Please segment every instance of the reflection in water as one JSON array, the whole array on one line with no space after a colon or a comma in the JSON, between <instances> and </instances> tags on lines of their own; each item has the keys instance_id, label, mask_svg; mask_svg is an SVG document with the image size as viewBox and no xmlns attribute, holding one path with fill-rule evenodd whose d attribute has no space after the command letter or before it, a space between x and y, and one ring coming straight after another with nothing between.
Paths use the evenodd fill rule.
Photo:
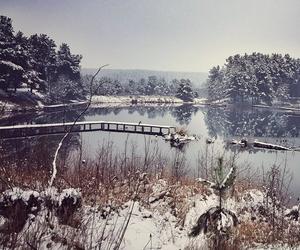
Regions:
<instances>
[{"instance_id":1,"label":"reflection in water","mask_svg":"<svg viewBox=\"0 0 300 250\"><path fill-rule=\"evenodd\" d=\"M31 137L24 139L20 139L4 140L0 141L0 161L2 166L15 166L21 169L26 168L37 169L41 168L45 168L50 169L53 159L55 151L63 135L52 135L50 136L43 136ZM71 152L79 147L80 143L80 137L79 133L74 133L69 135L65 142L62 146L59 159L63 162L65 162Z\"/></svg>"},{"instance_id":2,"label":"reflection in water","mask_svg":"<svg viewBox=\"0 0 300 250\"><path fill-rule=\"evenodd\" d=\"M181 125L187 125L191 122L192 116L192 115L197 113L198 109L198 108L192 105L182 105L177 107L176 107L172 110L171 114L175 117L177 122Z\"/></svg>"},{"instance_id":3,"label":"reflection in water","mask_svg":"<svg viewBox=\"0 0 300 250\"><path fill-rule=\"evenodd\" d=\"M254 137L260 140L272 139L282 145L282 137L288 138L289 146L293 146L290 141L294 140L295 146L299 146L300 116L287 113L277 112L271 110L257 109L243 109L233 108L229 109L209 107L196 107L192 105L170 106L159 105L139 106L122 107L91 108L81 120L106 120L139 122L140 121L147 123L167 125L174 125L178 127L184 126L190 134L195 134L199 135L200 140L190 143L181 150L186 156L190 164L191 168L197 168L196 161L199 151L203 152L207 152L207 146L204 140L208 137L218 138L214 144L209 148L215 147L214 156L217 152L221 153L225 152L241 152L241 159L247 161L249 156L253 155L252 163L259 166L264 162L267 166L275 163L276 159L285 156L271 150L247 149L242 149L238 147L229 146L223 141L235 137ZM24 139L0 141L0 158L2 158L2 164L8 166L12 164L21 166L50 167L55 150L60 140L63 135L53 135L51 136L43 136ZM73 151L78 149L80 143L82 138L90 156L97 153L96 150L102 140L106 139L114 141L116 148L120 152L124 152L124 142L126 139L127 134L110 134L103 132L91 132L93 133L72 134L63 146L61 154L62 159L68 157ZM33 123L51 123L56 122L71 121L75 119L80 111L70 110L63 112L40 114L32 114L0 122L3 125L32 122ZM135 141L135 149L142 151L144 145L143 136L139 135L130 135ZM165 142L160 138L154 138L158 139L160 151L167 152L174 151L174 148L170 150L170 144ZM295 152L294 156L289 154L289 164L295 169L299 159L299 152ZM300 172L298 170L299 176L298 180L300 180Z\"/></svg>"},{"instance_id":4,"label":"reflection in water","mask_svg":"<svg viewBox=\"0 0 300 250\"><path fill-rule=\"evenodd\" d=\"M137 106L128 106L130 107L122 108L118 107L98 108L92 108L88 111L87 116L99 115L104 116L108 115L112 113L115 115L119 114L121 111L126 110L128 111L128 114L132 114L136 113L140 115L141 116L146 116L147 118L154 119L157 117L164 117L171 109L171 107L165 106Z\"/></svg>"},{"instance_id":5,"label":"reflection in water","mask_svg":"<svg viewBox=\"0 0 300 250\"><path fill-rule=\"evenodd\" d=\"M211 107L212 106L198 108L192 105L170 106L130 106L125 108L120 107L92 108L79 120L84 121L86 117L100 116L104 117L112 114L117 117L121 112L126 111L133 118L132 121L138 122L143 117L153 120L171 115L179 125L189 126L193 116L197 117L198 113L203 113L205 122L209 136L218 138L218 136L227 138L236 137L272 137L277 138L286 137L290 138L295 137L299 137L300 123L300 115L296 115L287 113L277 112L273 110L247 109L232 108L230 109ZM52 123L73 121L79 114L81 110L68 110L60 112L41 114L30 114L18 116L18 117L0 121L0 125L24 124L29 123ZM194 134L198 131L192 131Z\"/></svg>"},{"instance_id":6,"label":"reflection in water","mask_svg":"<svg viewBox=\"0 0 300 250\"><path fill-rule=\"evenodd\" d=\"M20 124L37 124L54 123L69 122L73 121L77 118L81 111L82 110L65 110L65 111L46 113L38 114L40 113L23 114L11 117L4 120L0 120L0 125L3 126L13 125ZM84 118L81 118L80 121L84 120Z\"/></svg>"},{"instance_id":7,"label":"reflection in water","mask_svg":"<svg viewBox=\"0 0 300 250\"><path fill-rule=\"evenodd\" d=\"M220 108L214 108L210 107L206 112L205 119L208 129L210 135L214 137L218 135L227 137L271 137L278 138L285 137L289 138L294 137L299 137L300 123L300 116L282 113L283 112L277 112L270 110L263 110L255 109L249 110L235 109L227 110Z\"/></svg>"},{"instance_id":8,"label":"reflection in water","mask_svg":"<svg viewBox=\"0 0 300 250\"><path fill-rule=\"evenodd\" d=\"M67 111L64 111L60 112L50 113L38 116L35 120L35 123L40 123L38 124L47 123L56 123L67 122L71 122L75 120L81 112L83 110L71 110ZM80 121L84 121L84 118L82 117L78 120Z\"/></svg>"},{"instance_id":9,"label":"reflection in water","mask_svg":"<svg viewBox=\"0 0 300 250\"><path fill-rule=\"evenodd\" d=\"M181 125L187 125L190 123L193 114L195 115L200 108L187 104L178 106L165 106L161 105L151 106L132 106L124 108L115 107L101 108L91 108L87 114L89 116L98 115L105 116L112 113L115 115L119 114L123 110L127 110L128 114L132 114L136 113L140 115L140 116L144 116L150 119L154 119L158 117L164 117L169 113Z\"/></svg>"},{"instance_id":10,"label":"reflection in water","mask_svg":"<svg viewBox=\"0 0 300 250\"><path fill-rule=\"evenodd\" d=\"M114 121L137 122L166 125L172 125L186 129L191 134L196 134L199 140L191 142L181 150L174 148L160 138L131 134L130 140L137 153L142 155L145 149L145 138L150 138L157 143L160 155L169 156L176 162L176 156L182 153L189 167L189 173L194 176L199 175L202 165L214 167L214 158L225 153L230 155L238 152L237 165L250 164L254 172L263 165L266 169L274 164L287 164L294 177L292 189L296 193L300 188L300 172L299 168L300 152L285 152L256 149L242 149L238 147L229 146L225 141L232 138L253 137L261 141L266 140L270 142L270 139L282 145L286 143L290 146L300 146L300 116L294 114L262 109L215 108L209 106L197 107L190 105L173 106L155 105L135 105L127 107L92 108L80 120L109 120ZM0 167L16 166L20 169L31 168L47 168L46 173L49 173L56 147L63 135L52 135L24 139L0 141ZM79 146L82 142L82 149L88 157L94 158L98 153L99 145L106 141L112 141L114 145L113 149L123 155L128 138L127 134L119 133L102 132L73 133L63 145L60 155L60 166L63 166L65 160L74 158L73 152L80 152ZM68 121L73 121L80 111L69 110L64 112L24 115L0 122L1 125L35 123L48 123ZM209 145L205 143L208 137L215 137L214 143Z\"/></svg>"}]
</instances>

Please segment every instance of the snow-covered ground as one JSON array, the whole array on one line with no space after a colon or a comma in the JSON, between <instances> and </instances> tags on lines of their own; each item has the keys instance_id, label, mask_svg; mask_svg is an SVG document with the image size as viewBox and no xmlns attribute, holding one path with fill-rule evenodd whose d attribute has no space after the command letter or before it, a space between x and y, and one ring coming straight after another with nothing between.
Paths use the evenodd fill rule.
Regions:
<instances>
[{"instance_id":1,"label":"snow-covered ground","mask_svg":"<svg viewBox=\"0 0 300 250\"><path fill-rule=\"evenodd\" d=\"M169 96L93 96L92 102L93 104L100 103L182 103L184 102L180 99L175 97Z\"/></svg>"},{"instance_id":2,"label":"snow-covered ground","mask_svg":"<svg viewBox=\"0 0 300 250\"><path fill-rule=\"evenodd\" d=\"M176 97L170 96L93 96L92 102L92 106L95 107L104 106L117 107L135 104L143 104L152 105L163 104L180 105L184 104L183 100L180 99ZM207 100L208 99L202 98L195 98L193 102L190 102L190 104L206 104Z\"/></svg>"},{"instance_id":3,"label":"snow-covered ground","mask_svg":"<svg viewBox=\"0 0 300 250\"><path fill-rule=\"evenodd\" d=\"M203 233L193 239L188 235L198 218L210 208L218 205L218 197L209 189L203 192L193 192L194 188L185 188L178 184L169 186L165 180L159 179L152 186L152 193L149 194L148 201L130 200L117 207L109 203L105 205L98 204L90 205L85 204L76 210L72 219L67 223L61 223L58 215L54 212L49 212L49 206L42 205L38 213L30 212L27 220L22 230L19 234L16 249L21 249L26 245L35 243L36 249L73 249L77 246L86 249L126 249L130 250L153 249L171 250L192 248L193 249L203 249L206 244L206 237ZM259 216L254 212L264 203L264 193L255 189L251 189L242 192L238 196L226 200L226 208L236 213L241 221L253 220L253 216ZM20 199L26 203L30 202L30 195L38 199L46 197L58 206L62 206L65 198L71 198L71 204L79 204L81 199L80 192L75 189L68 189L58 192L54 187L42 192L26 191L16 188L6 192L0 197L2 203L5 195L11 197L12 201ZM8 219L0 215L0 233ZM170 189L178 189L176 198L171 196ZM36 211L37 207L33 207L31 211Z\"/></svg>"}]
</instances>

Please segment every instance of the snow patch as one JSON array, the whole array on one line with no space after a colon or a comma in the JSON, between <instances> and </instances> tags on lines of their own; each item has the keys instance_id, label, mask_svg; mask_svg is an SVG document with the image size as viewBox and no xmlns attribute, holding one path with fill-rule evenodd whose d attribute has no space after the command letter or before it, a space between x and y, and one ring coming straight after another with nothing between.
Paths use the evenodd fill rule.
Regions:
<instances>
[{"instance_id":1,"label":"snow patch","mask_svg":"<svg viewBox=\"0 0 300 250\"><path fill-rule=\"evenodd\" d=\"M2 202L5 197L9 197L9 198L11 201L22 200L26 203L28 202L31 196L35 198L37 198L39 197L39 193L36 191L29 190L25 191L20 188L16 187L13 187L12 190L8 190L3 193L3 197L0 200Z\"/></svg>"}]
</instances>

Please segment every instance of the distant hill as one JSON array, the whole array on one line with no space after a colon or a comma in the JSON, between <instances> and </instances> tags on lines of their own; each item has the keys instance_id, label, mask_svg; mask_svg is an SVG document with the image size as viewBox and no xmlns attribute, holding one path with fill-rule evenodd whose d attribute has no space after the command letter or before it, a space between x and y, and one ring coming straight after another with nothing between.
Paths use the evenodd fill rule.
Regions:
<instances>
[{"instance_id":1,"label":"distant hill","mask_svg":"<svg viewBox=\"0 0 300 250\"><path fill-rule=\"evenodd\" d=\"M165 78L165 80L169 82L173 79L178 79L187 78L191 80L195 87L202 87L208 76L208 73L200 72L185 72L165 71L143 70L137 69L133 70L125 69L103 69L99 75L99 77L103 77L103 76L118 80L122 83L126 82L129 80L139 81L142 78L148 78L148 76L154 75L160 78ZM88 68L84 68L80 71L83 75L88 74L94 74L96 71L96 69Z\"/></svg>"}]
</instances>

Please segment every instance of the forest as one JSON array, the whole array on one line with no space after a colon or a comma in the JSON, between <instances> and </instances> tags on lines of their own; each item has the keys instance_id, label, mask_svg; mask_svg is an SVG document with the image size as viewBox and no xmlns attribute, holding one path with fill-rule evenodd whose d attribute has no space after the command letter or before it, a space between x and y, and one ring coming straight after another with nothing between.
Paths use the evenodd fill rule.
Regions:
<instances>
[{"instance_id":1,"label":"forest","mask_svg":"<svg viewBox=\"0 0 300 250\"><path fill-rule=\"evenodd\" d=\"M275 54L269 55L258 53L253 53L250 55L247 54L243 55L238 54L227 58L225 63L222 67L218 66L213 67L210 71L207 83L209 100L214 100L229 99L232 103L242 102L246 102L254 104L263 103L271 104L277 101L289 101L300 97L300 59L295 59L288 55Z\"/></svg>"},{"instance_id":2,"label":"forest","mask_svg":"<svg viewBox=\"0 0 300 250\"><path fill-rule=\"evenodd\" d=\"M0 89L6 92L12 89L15 91L19 88L29 88L31 92L35 89L46 93L50 96L57 92L57 86L63 81L63 87L68 89L69 91L81 88L80 63L82 56L72 54L69 47L66 43L62 43L57 50L56 42L45 34L34 34L27 38L20 30L15 34L12 24L12 19L5 16L0 16ZM68 87L73 85L73 89ZM73 93L67 93L69 96Z\"/></svg>"}]
</instances>

